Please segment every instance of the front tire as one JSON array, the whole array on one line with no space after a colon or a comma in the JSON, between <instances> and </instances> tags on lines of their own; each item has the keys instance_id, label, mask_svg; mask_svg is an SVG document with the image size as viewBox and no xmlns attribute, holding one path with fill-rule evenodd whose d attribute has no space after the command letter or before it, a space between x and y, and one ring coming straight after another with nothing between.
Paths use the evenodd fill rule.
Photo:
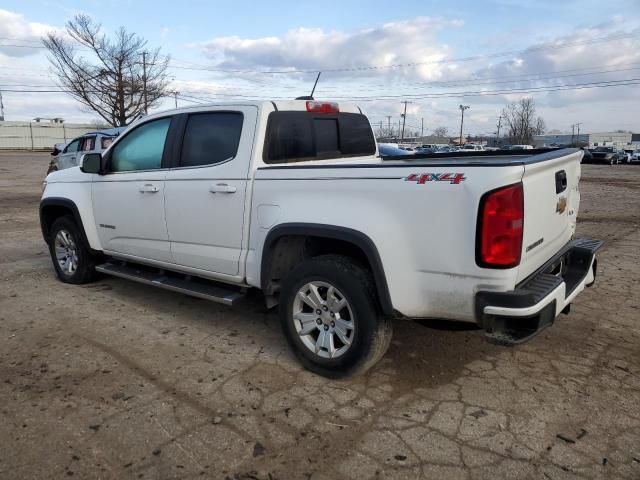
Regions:
<instances>
[{"instance_id":1,"label":"front tire","mask_svg":"<svg viewBox=\"0 0 640 480\"><path fill-rule=\"evenodd\" d=\"M63 283L78 284L84 284L96 280L97 274L95 270L96 258L85 243L77 225L71 216L64 216L55 220L51 228L48 242L50 253L57 276Z\"/></svg>"},{"instance_id":2,"label":"front tire","mask_svg":"<svg viewBox=\"0 0 640 480\"><path fill-rule=\"evenodd\" d=\"M392 334L391 320L381 314L370 272L348 257L336 255L324 255L304 261L292 270L283 282L280 300L280 319L285 336L305 368L320 375L331 378L338 378L365 372L381 359L388 348Z\"/></svg>"}]
</instances>

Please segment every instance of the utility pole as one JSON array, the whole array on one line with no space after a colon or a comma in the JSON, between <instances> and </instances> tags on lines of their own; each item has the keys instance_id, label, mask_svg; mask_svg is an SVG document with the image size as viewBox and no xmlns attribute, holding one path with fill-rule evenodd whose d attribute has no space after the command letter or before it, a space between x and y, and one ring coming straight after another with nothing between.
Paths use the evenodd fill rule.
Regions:
<instances>
[{"instance_id":1,"label":"utility pole","mask_svg":"<svg viewBox=\"0 0 640 480\"><path fill-rule=\"evenodd\" d=\"M574 146L575 146L575 129L576 125L575 124L571 124L572 130L571 145Z\"/></svg>"},{"instance_id":2,"label":"utility pole","mask_svg":"<svg viewBox=\"0 0 640 480\"><path fill-rule=\"evenodd\" d=\"M179 92L175 91L173 93L175 102L175 106L176 110L178 108L177 97Z\"/></svg>"},{"instance_id":3,"label":"utility pole","mask_svg":"<svg viewBox=\"0 0 640 480\"><path fill-rule=\"evenodd\" d=\"M4 121L4 107L3 102L2 93L0 90L0 121Z\"/></svg>"},{"instance_id":4,"label":"utility pole","mask_svg":"<svg viewBox=\"0 0 640 480\"><path fill-rule=\"evenodd\" d=\"M387 135L390 136L391 136L391 124L390 126L392 116L388 115L390 116L386 116L386 117L388 120L388 128Z\"/></svg>"},{"instance_id":5,"label":"utility pole","mask_svg":"<svg viewBox=\"0 0 640 480\"><path fill-rule=\"evenodd\" d=\"M401 140L405 139L404 138L404 134L406 121L406 116L407 104L413 102L407 101L406 100L400 103L404 103L404 112L402 115L403 122L402 123L402 129Z\"/></svg>"},{"instance_id":6,"label":"utility pole","mask_svg":"<svg viewBox=\"0 0 640 480\"><path fill-rule=\"evenodd\" d=\"M580 125L583 123L581 122L575 124L577 128L577 135L576 142L579 146L580 140Z\"/></svg>"},{"instance_id":7,"label":"utility pole","mask_svg":"<svg viewBox=\"0 0 640 480\"><path fill-rule=\"evenodd\" d=\"M422 117L421 122L421 142L424 135L424 117Z\"/></svg>"},{"instance_id":8,"label":"utility pole","mask_svg":"<svg viewBox=\"0 0 640 480\"><path fill-rule=\"evenodd\" d=\"M470 106L466 105L459 105L459 107L461 111L461 120L460 135L459 144L461 147L462 143L463 133L464 111L470 108Z\"/></svg>"},{"instance_id":9,"label":"utility pole","mask_svg":"<svg viewBox=\"0 0 640 480\"><path fill-rule=\"evenodd\" d=\"M496 141L496 146L498 146L500 141L499 140L500 136L501 120L503 117L500 115L498 118L497 130Z\"/></svg>"},{"instance_id":10,"label":"utility pole","mask_svg":"<svg viewBox=\"0 0 640 480\"><path fill-rule=\"evenodd\" d=\"M143 50L142 54L143 60L143 88L144 110L146 116L148 113L148 108L147 89L147 85L146 62L146 56L147 52Z\"/></svg>"},{"instance_id":11,"label":"utility pole","mask_svg":"<svg viewBox=\"0 0 640 480\"><path fill-rule=\"evenodd\" d=\"M398 119L398 129L397 138L400 139L401 123L401 119Z\"/></svg>"}]
</instances>

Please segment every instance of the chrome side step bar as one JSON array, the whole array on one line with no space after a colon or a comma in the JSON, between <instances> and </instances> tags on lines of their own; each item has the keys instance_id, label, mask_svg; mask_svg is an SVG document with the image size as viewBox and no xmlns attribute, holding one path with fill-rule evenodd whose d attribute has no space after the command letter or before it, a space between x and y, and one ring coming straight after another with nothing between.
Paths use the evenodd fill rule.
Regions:
<instances>
[{"instance_id":1,"label":"chrome side step bar","mask_svg":"<svg viewBox=\"0 0 640 480\"><path fill-rule=\"evenodd\" d=\"M217 285L204 279L195 281L188 276L183 278L166 275L163 270L151 269L123 262L108 262L95 267L96 271L106 274L173 291L195 297L231 306L244 297L244 293L238 290L228 289Z\"/></svg>"}]
</instances>

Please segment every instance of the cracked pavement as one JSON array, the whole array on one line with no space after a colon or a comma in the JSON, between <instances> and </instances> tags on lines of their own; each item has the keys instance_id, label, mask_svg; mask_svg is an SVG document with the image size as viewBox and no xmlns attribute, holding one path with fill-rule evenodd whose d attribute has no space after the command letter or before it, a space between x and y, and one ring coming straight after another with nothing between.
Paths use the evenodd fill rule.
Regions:
<instances>
[{"instance_id":1,"label":"cracked pavement","mask_svg":"<svg viewBox=\"0 0 640 480\"><path fill-rule=\"evenodd\" d=\"M492 479L501 478L570 479L640 479L640 166L583 166L582 203L577 233L604 239L595 287L582 292L566 316L529 343L512 349L490 345L471 325L438 321L395 321L393 344L384 359L365 376L339 381L327 380L302 370L284 342L275 312L267 312L258 293L235 309L109 277L91 285L74 287L57 282L40 232L37 215L41 181L49 160L46 154L0 153L0 431L0 478L154 478L287 479Z\"/></svg>"}]
</instances>

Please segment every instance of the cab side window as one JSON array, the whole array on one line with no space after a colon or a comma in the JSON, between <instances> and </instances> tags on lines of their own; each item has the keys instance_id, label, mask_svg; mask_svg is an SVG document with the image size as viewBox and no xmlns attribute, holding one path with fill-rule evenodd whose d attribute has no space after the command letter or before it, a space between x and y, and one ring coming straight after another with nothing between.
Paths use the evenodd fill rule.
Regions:
<instances>
[{"instance_id":1,"label":"cab side window","mask_svg":"<svg viewBox=\"0 0 640 480\"><path fill-rule=\"evenodd\" d=\"M187 122L183 142L180 166L185 167L191 167L217 164L233 158L237 153L242 130L243 116L241 112L213 112L190 115Z\"/></svg>"},{"instance_id":2,"label":"cab side window","mask_svg":"<svg viewBox=\"0 0 640 480\"><path fill-rule=\"evenodd\" d=\"M162 157L169 127L172 119L169 117L148 122L141 125L130 132L119 142L113 147L110 164L110 171L115 172L158 169L161 168Z\"/></svg>"},{"instance_id":3,"label":"cab side window","mask_svg":"<svg viewBox=\"0 0 640 480\"><path fill-rule=\"evenodd\" d=\"M78 151L78 148L80 143L80 139L76 139L69 144L67 146L64 150L63 153L73 153Z\"/></svg>"}]
</instances>

